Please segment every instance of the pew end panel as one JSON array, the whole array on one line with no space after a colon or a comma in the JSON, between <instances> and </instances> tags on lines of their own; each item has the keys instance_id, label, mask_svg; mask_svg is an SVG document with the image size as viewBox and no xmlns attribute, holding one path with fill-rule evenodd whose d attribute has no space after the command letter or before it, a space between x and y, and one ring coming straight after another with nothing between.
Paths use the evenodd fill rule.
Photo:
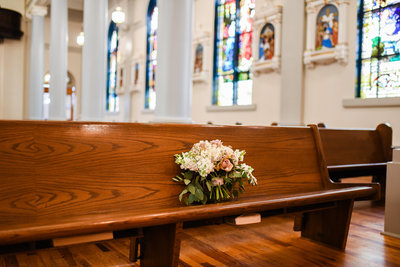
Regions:
<instances>
[{"instance_id":1,"label":"pew end panel","mask_svg":"<svg viewBox=\"0 0 400 267\"><path fill-rule=\"evenodd\" d=\"M391 125L387 124L380 124L374 129L345 129L319 128L319 132L330 178L335 182L339 182L342 178L347 178L363 176L373 176L372 182L378 182L381 186L381 191L380 193L382 201L384 202L386 178L386 163L392 160L392 130Z\"/></svg>"}]
</instances>

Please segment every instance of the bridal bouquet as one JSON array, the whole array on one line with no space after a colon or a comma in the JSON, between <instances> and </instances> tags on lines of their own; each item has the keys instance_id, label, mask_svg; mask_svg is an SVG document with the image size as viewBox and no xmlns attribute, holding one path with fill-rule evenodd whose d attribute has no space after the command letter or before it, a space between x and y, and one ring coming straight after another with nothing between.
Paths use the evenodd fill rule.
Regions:
<instances>
[{"instance_id":1,"label":"bridal bouquet","mask_svg":"<svg viewBox=\"0 0 400 267\"><path fill-rule=\"evenodd\" d=\"M253 186L257 185L257 180L252 173L254 169L242 162L246 151L234 150L229 146L224 146L220 140L214 140L212 141L201 141L193 145L190 151L175 155L175 161L184 171L179 175L171 179L176 182L183 183L187 186L179 195L179 200L184 199L185 205L190 205L194 203L200 203L202 204L220 202L235 197L245 190L244 183L246 180Z\"/></svg>"}]
</instances>

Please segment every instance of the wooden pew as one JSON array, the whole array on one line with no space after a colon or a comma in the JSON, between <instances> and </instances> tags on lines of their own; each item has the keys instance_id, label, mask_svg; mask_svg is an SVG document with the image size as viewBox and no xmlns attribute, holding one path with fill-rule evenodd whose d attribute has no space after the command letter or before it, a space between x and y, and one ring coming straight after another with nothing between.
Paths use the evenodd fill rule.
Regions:
<instances>
[{"instance_id":1,"label":"wooden pew","mask_svg":"<svg viewBox=\"0 0 400 267\"><path fill-rule=\"evenodd\" d=\"M331 179L335 181L340 181L340 179L361 176L374 176L373 181L381 183L382 197L384 197L386 180L386 163L392 160L392 127L388 124L380 124L374 129L341 129L323 128L319 127L322 145Z\"/></svg>"},{"instance_id":2,"label":"wooden pew","mask_svg":"<svg viewBox=\"0 0 400 267\"><path fill-rule=\"evenodd\" d=\"M334 184L329 178L322 151L317 127L266 127L116 123L5 121L0 122L0 245L139 228L143 235L141 239L140 266L178 266L182 222L235 215L250 212L273 211L277 213L297 213L295 229L302 231L302 236L342 250L345 248L354 199L363 198L379 198L379 185ZM223 203L198 206L185 206L177 200L183 186L172 182L171 178L181 171L174 161L174 154L189 150L193 144L201 140L220 139L227 145L246 150L245 162L253 167L259 185L255 187L247 186L246 192L237 199ZM136 251L136 242L133 238L132 253Z\"/></svg>"}]
</instances>

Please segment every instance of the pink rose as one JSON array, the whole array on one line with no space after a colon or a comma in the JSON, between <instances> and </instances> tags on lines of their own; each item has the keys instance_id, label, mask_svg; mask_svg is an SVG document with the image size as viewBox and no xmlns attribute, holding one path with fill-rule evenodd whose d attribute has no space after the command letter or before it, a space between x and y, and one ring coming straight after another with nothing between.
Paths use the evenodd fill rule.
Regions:
<instances>
[{"instance_id":1,"label":"pink rose","mask_svg":"<svg viewBox=\"0 0 400 267\"><path fill-rule=\"evenodd\" d=\"M221 169L227 172L231 171L233 167L233 165L229 159L225 157L225 158L222 159L217 166L217 170Z\"/></svg>"},{"instance_id":2,"label":"pink rose","mask_svg":"<svg viewBox=\"0 0 400 267\"><path fill-rule=\"evenodd\" d=\"M213 178L212 181L213 186L223 185L224 183L224 179L219 177L220 178Z\"/></svg>"},{"instance_id":3,"label":"pink rose","mask_svg":"<svg viewBox=\"0 0 400 267\"><path fill-rule=\"evenodd\" d=\"M212 140L210 143L217 146L217 147L221 147L222 145L222 144L221 140L215 139L217 140Z\"/></svg>"},{"instance_id":4,"label":"pink rose","mask_svg":"<svg viewBox=\"0 0 400 267\"><path fill-rule=\"evenodd\" d=\"M201 142L200 144L200 148L203 150L207 149L206 148L206 143L205 142Z\"/></svg>"}]
</instances>

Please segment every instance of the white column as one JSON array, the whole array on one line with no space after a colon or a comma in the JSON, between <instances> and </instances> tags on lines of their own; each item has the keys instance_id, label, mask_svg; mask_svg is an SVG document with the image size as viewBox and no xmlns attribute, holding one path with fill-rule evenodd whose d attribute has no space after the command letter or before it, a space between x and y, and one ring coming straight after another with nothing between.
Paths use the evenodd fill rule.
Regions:
<instances>
[{"instance_id":1,"label":"white column","mask_svg":"<svg viewBox=\"0 0 400 267\"><path fill-rule=\"evenodd\" d=\"M66 99L67 77L68 34L68 13L67 0L51 0L51 22L50 45L50 87L49 91L50 97L50 103L49 120L66 120Z\"/></svg>"},{"instance_id":2,"label":"white column","mask_svg":"<svg viewBox=\"0 0 400 267\"><path fill-rule=\"evenodd\" d=\"M308 4L310 6L307 6L307 25L306 30L307 28L306 50L309 51L315 51L316 39L315 31L309 29L316 28L317 20L317 11L315 7Z\"/></svg>"},{"instance_id":3,"label":"white column","mask_svg":"<svg viewBox=\"0 0 400 267\"><path fill-rule=\"evenodd\" d=\"M348 16L347 11L349 7L350 4L348 0L341 0L339 3L339 19L338 17L339 21L338 30L339 31L338 35L338 39L339 45L346 44L348 39L347 37L348 25Z\"/></svg>"},{"instance_id":4,"label":"white column","mask_svg":"<svg viewBox=\"0 0 400 267\"><path fill-rule=\"evenodd\" d=\"M28 119L35 120L43 120L43 93L44 89L43 85L44 67L44 17L47 13L47 7L43 6L35 6L31 9L30 13L32 17L31 45L30 52L30 74L29 109Z\"/></svg>"},{"instance_id":5,"label":"white column","mask_svg":"<svg viewBox=\"0 0 400 267\"><path fill-rule=\"evenodd\" d=\"M193 0L158 0L157 4L159 12L158 23L158 44L157 59L156 82L156 98L155 121L160 122L168 122L191 123L191 102L192 80L192 39L193 17Z\"/></svg>"},{"instance_id":6,"label":"white column","mask_svg":"<svg viewBox=\"0 0 400 267\"><path fill-rule=\"evenodd\" d=\"M100 121L104 120L105 108L106 86L107 42L108 16L108 0L84 0L84 43L82 55L82 80L81 103L81 113L80 120L87 121Z\"/></svg>"},{"instance_id":7,"label":"white column","mask_svg":"<svg viewBox=\"0 0 400 267\"><path fill-rule=\"evenodd\" d=\"M304 25L304 1L284 0L283 9L282 40L282 54L281 81L282 81L281 92L280 125L299 125L303 124L303 61Z\"/></svg>"},{"instance_id":8,"label":"white column","mask_svg":"<svg viewBox=\"0 0 400 267\"><path fill-rule=\"evenodd\" d=\"M400 178L400 149L393 149L393 161L388 163L387 168L386 186L385 215L384 230L384 234L395 237L400 238L400 208L399 210L400 202Z\"/></svg>"},{"instance_id":9,"label":"white column","mask_svg":"<svg viewBox=\"0 0 400 267\"><path fill-rule=\"evenodd\" d=\"M281 34L282 28L282 13L279 13L274 16L275 18L273 22L274 22L275 30L275 37L274 56L281 58L281 45L282 37L281 39L282 33Z\"/></svg>"}]
</instances>

